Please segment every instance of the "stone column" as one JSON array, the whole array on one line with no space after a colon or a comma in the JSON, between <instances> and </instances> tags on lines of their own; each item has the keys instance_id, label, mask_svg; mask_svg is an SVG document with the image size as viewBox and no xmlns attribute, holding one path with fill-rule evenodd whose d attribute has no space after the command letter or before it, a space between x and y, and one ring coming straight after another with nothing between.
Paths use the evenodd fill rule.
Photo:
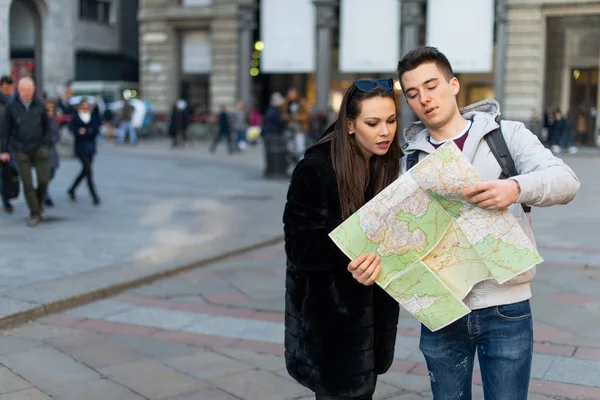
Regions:
<instances>
[{"instance_id":1,"label":"stone column","mask_svg":"<svg viewBox=\"0 0 600 400\"><path fill-rule=\"evenodd\" d=\"M495 18L496 28L496 50L494 68L494 95L500 106L501 112L504 108L504 95L505 73L505 63L507 52L507 21L506 0L496 0Z\"/></svg>"},{"instance_id":2,"label":"stone column","mask_svg":"<svg viewBox=\"0 0 600 400\"><path fill-rule=\"evenodd\" d=\"M255 13L256 7L252 4L241 4L239 7L238 21L239 37L239 68L238 74L239 76L238 97L248 109L252 106L252 82L250 74L252 46L252 40L253 32L257 26L255 19Z\"/></svg>"},{"instance_id":3,"label":"stone column","mask_svg":"<svg viewBox=\"0 0 600 400\"><path fill-rule=\"evenodd\" d=\"M327 110L329 106L329 98L332 72L333 30L337 23L336 14L337 0L313 0L317 14L317 57L316 80L316 110Z\"/></svg>"},{"instance_id":4,"label":"stone column","mask_svg":"<svg viewBox=\"0 0 600 400\"><path fill-rule=\"evenodd\" d=\"M423 0L400 0L402 7L401 32L401 57L402 57L411 50L419 46L420 44L420 29L423 22L423 17L422 8ZM402 94L401 102L401 115L400 122L405 128L407 124L415 120L415 116L410 109Z\"/></svg>"},{"instance_id":5,"label":"stone column","mask_svg":"<svg viewBox=\"0 0 600 400\"><path fill-rule=\"evenodd\" d=\"M222 105L228 105L230 109L234 106L238 91L238 59L239 55L238 50L238 28L237 5L230 5L218 6L214 5L215 13L215 17L211 24L212 60L212 71L209 78L210 84L210 107L212 112L216 114Z\"/></svg>"},{"instance_id":6,"label":"stone column","mask_svg":"<svg viewBox=\"0 0 600 400\"><path fill-rule=\"evenodd\" d=\"M43 79L41 87L48 92L50 96L55 96L58 86L64 86L66 82L75 78L75 36L76 24L79 19L78 12L78 8L74 2L70 0L57 0L55 1L46 1L46 9L44 13L40 10L42 21L42 41L41 45L42 59Z\"/></svg>"},{"instance_id":7,"label":"stone column","mask_svg":"<svg viewBox=\"0 0 600 400\"><path fill-rule=\"evenodd\" d=\"M10 10L11 0L0 0L0 75L5 75L10 71L10 67L9 63L10 59L10 45L9 34L10 30L9 21L9 14Z\"/></svg>"}]
</instances>

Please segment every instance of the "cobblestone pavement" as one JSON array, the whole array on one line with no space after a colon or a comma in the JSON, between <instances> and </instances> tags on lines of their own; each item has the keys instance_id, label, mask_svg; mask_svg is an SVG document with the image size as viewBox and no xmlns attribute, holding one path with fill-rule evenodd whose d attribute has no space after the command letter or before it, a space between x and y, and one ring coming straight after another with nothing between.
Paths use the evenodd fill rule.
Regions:
<instances>
[{"instance_id":1,"label":"cobblestone pavement","mask_svg":"<svg viewBox=\"0 0 600 400\"><path fill-rule=\"evenodd\" d=\"M0 339L0 400L83 399L256 400L312 399L311 392L296 383L286 373L283 360L284 252L280 243L195 269L113 297L41 319L6 332ZM597 156L580 155L568 159L580 176L584 185L577 199L567 207L533 210L534 227L545 262L540 266L534 283L532 304L535 327L535 351L529 399L600 399L600 293L597 289L600 278L600 255L595 227L600 224L600 214L596 209L600 194L597 179L600 160ZM418 323L403 310L399 325L395 361L390 371L381 377L375 398L379 400L414 400L431 398L425 364L418 348ZM474 399L483 399L480 376L474 372ZM138 157L163 157L157 149L140 149ZM139 149L118 150L127 155Z\"/></svg>"}]
</instances>

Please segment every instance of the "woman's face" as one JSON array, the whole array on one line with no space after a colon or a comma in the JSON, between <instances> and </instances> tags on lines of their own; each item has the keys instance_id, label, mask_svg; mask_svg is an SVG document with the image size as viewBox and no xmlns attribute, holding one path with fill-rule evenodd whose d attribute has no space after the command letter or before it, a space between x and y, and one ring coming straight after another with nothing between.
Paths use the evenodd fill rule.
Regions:
<instances>
[{"instance_id":1,"label":"woman's face","mask_svg":"<svg viewBox=\"0 0 600 400\"><path fill-rule=\"evenodd\" d=\"M395 136L397 128L396 106L392 98L386 97L381 97L377 96L362 101L360 113L355 120L348 123L349 132L354 132L355 139L365 157L368 159L373 155L385 155L388 151Z\"/></svg>"},{"instance_id":2,"label":"woman's face","mask_svg":"<svg viewBox=\"0 0 600 400\"><path fill-rule=\"evenodd\" d=\"M55 107L53 104L46 104L46 109L47 113L49 116L53 116L54 115Z\"/></svg>"},{"instance_id":3,"label":"woman's face","mask_svg":"<svg viewBox=\"0 0 600 400\"><path fill-rule=\"evenodd\" d=\"M82 103L81 103L79 107L79 111L85 113L89 112L90 109L89 104L90 103L84 102Z\"/></svg>"}]
</instances>

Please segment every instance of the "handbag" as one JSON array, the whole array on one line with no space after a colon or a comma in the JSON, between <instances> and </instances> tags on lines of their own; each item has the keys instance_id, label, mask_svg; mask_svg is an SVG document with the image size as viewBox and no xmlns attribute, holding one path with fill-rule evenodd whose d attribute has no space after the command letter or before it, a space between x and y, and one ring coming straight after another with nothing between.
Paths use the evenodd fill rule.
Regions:
<instances>
[{"instance_id":1,"label":"handbag","mask_svg":"<svg viewBox=\"0 0 600 400\"><path fill-rule=\"evenodd\" d=\"M1 174L2 184L2 197L5 199L14 199L18 197L20 192L19 176L18 171L15 166L9 163L0 163Z\"/></svg>"}]
</instances>

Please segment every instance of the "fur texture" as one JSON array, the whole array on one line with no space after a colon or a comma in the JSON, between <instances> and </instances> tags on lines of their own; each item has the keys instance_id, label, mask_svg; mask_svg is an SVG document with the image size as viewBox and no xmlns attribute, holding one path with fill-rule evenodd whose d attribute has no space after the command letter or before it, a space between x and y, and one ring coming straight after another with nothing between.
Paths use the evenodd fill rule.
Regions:
<instances>
[{"instance_id":1,"label":"fur texture","mask_svg":"<svg viewBox=\"0 0 600 400\"><path fill-rule=\"evenodd\" d=\"M287 255L285 332L285 355L287 370L298 382L317 393L335 396L360 396L373 394L377 375L383 373L389 368L393 360L399 309L398 303L376 285L367 287L357 282L347 270L349 260L327 235L342 222L338 189L330 155L330 144L323 144L308 151L305 157L297 166L292 176L283 218L285 235L285 247Z\"/></svg>"}]
</instances>

